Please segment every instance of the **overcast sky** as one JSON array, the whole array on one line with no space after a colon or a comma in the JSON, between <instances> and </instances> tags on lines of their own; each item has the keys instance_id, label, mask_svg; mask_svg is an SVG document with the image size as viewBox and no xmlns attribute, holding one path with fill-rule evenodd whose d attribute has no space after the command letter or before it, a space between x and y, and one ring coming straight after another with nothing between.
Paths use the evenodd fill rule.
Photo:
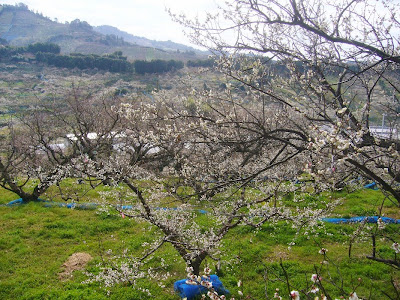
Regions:
<instances>
[{"instance_id":1,"label":"overcast sky","mask_svg":"<svg viewBox=\"0 0 400 300\"><path fill-rule=\"evenodd\" d=\"M29 9L34 11L40 12L44 15L52 19L57 18L59 22L71 21L75 19L79 19L85 21L94 26L105 25L111 25L134 35L162 41L168 40L189 45L188 39L184 35L180 26L172 21L165 10L166 7L171 8L174 12L179 13L184 12L191 16L202 15L206 11L215 11L217 0L66 0L24 0L20 1L12 0L0 0L0 4L13 4L21 2L28 5Z\"/></svg>"}]
</instances>

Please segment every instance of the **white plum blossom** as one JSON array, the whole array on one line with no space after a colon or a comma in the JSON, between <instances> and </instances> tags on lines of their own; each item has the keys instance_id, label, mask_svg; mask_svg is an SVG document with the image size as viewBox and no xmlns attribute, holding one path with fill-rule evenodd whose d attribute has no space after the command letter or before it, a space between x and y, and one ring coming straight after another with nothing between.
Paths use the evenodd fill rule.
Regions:
<instances>
[{"instance_id":1,"label":"white plum blossom","mask_svg":"<svg viewBox=\"0 0 400 300\"><path fill-rule=\"evenodd\" d=\"M315 286L312 286L311 290L309 291L312 293L316 294L319 290L319 288Z\"/></svg>"},{"instance_id":2,"label":"white plum blossom","mask_svg":"<svg viewBox=\"0 0 400 300\"><path fill-rule=\"evenodd\" d=\"M379 217L377 221L378 229L381 230L385 229L386 225L384 221L383 221L381 217Z\"/></svg>"},{"instance_id":3,"label":"white plum blossom","mask_svg":"<svg viewBox=\"0 0 400 300\"><path fill-rule=\"evenodd\" d=\"M392 244L392 249L394 250L396 254L399 253L400 253L400 248L399 243L395 242Z\"/></svg>"},{"instance_id":4,"label":"white plum blossom","mask_svg":"<svg viewBox=\"0 0 400 300\"><path fill-rule=\"evenodd\" d=\"M359 300L358 296L357 296L356 292L352 292L349 297L349 300Z\"/></svg>"},{"instance_id":5,"label":"white plum blossom","mask_svg":"<svg viewBox=\"0 0 400 300\"><path fill-rule=\"evenodd\" d=\"M201 280L200 284L208 289L211 289L212 287L213 286L211 281L205 280Z\"/></svg>"},{"instance_id":6,"label":"white plum blossom","mask_svg":"<svg viewBox=\"0 0 400 300\"><path fill-rule=\"evenodd\" d=\"M278 294L280 293L276 292L274 294L274 298L281 300L282 300L282 297Z\"/></svg>"},{"instance_id":7,"label":"white plum blossom","mask_svg":"<svg viewBox=\"0 0 400 300\"><path fill-rule=\"evenodd\" d=\"M318 275L319 274L312 274L311 277L311 281L314 283L316 283L320 281L320 279Z\"/></svg>"},{"instance_id":8,"label":"white plum blossom","mask_svg":"<svg viewBox=\"0 0 400 300\"><path fill-rule=\"evenodd\" d=\"M321 248L318 253L324 255L329 251L325 248Z\"/></svg>"},{"instance_id":9,"label":"white plum blossom","mask_svg":"<svg viewBox=\"0 0 400 300\"><path fill-rule=\"evenodd\" d=\"M290 297L295 300L300 300L300 293L298 291L294 290L290 292Z\"/></svg>"}]
</instances>

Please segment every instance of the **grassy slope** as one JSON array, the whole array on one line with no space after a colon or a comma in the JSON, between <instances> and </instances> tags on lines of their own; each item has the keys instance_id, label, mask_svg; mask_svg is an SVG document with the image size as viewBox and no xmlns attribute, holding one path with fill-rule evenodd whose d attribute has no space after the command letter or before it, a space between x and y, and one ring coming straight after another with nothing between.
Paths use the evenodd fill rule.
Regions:
<instances>
[{"instance_id":1,"label":"grassy slope","mask_svg":"<svg viewBox=\"0 0 400 300\"><path fill-rule=\"evenodd\" d=\"M58 279L58 274L62 269L62 265L71 254L77 252L89 252L94 258L87 268L92 271L100 260L101 249L112 249L116 253L127 247L137 254L141 252L143 242L150 242L154 232L147 224L84 210L72 210L57 207L47 208L38 202L12 208L0 205L0 299L107 299L107 292L96 284L86 285L80 283L87 278L81 271L75 271L73 279L63 282ZM226 287L236 295L238 278L242 280L244 293L254 299L263 299L266 286L270 297L277 286L285 294L285 282L272 282L274 272L284 275L278 264L281 258L296 287L304 286L313 272L314 265L319 266L322 257L317 254L320 244L329 249L330 265L333 276L338 276L334 264L339 266L348 291L358 283L357 277L364 279L356 293L365 297L371 293L368 289L373 281L372 299L382 299L381 289L390 291L390 275L398 279L400 274L395 274L389 267L364 259L370 252L367 241L359 240L353 247L353 255L351 259L347 258L348 244L347 235L351 234L357 225L329 225L312 234L312 239L302 235L296 239L296 244L288 251L288 245L296 234L290 226L282 224L274 227L267 225L260 230L255 231L245 227L241 227L232 232L225 240L222 252L228 263L223 263L220 276ZM172 290L173 282L185 276L182 262L170 247L164 247L159 253L165 256L169 264L168 271L173 275L165 282L166 288L162 289L153 281L140 281L139 286L150 289L156 299L179 299ZM360 191L350 195L338 211L351 216L355 204L369 212L381 196L377 191ZM147 295L128 286L118 286L111 289L111 299L147 299ZM1 202L5 203L17 197L11 193L0 190ZM388 256L391 252L389 243L379 247L379 254ZM267 285L264 280L266 273L270 279ZM395 224L388 230L398 230ZM388 204L388 211L393 210L393 206ZM159 262L156 257L153 262L156 266ZM210 266L214 267L214 262L209 261Z\"/></svg>"}]
</instances>

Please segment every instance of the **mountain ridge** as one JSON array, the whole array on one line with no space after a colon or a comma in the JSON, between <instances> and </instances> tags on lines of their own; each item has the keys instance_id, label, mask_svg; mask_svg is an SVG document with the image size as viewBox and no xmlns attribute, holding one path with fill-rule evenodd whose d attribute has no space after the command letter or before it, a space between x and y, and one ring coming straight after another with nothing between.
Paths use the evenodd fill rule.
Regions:
<instances>
[{"instance_id":1,"label":"mountain ridge","mask_svg":"<svg viewBox=\"0 0 400 300\"><path fill-rule=\"evenodd\" d=\"M115 27L108 25L102 26L119 34L102 34L85 21L77 19L68 23L60 23L42 15L42 14L29 10L27 5L21 3L14 5L0 4L0 38L7 41L10 46L26 46L29 44L40 42L45 43L55 43L61 47L61 52L65 54L76 53L105 55L113 53L116 51L121 51L131 60L135 60L172 59L185 61L204 57L201 51L197 51L193 48L172 42L163 42L153 41L146 38L137 37L133 35L122 31ZM123 35L125 35L131 39L136 37L136 41L142 41L143 46L138 43L134 44L124 40ZM156 45L160 45L161 49L154 47ZM175 45L176 50L172 49Z\"/></svg>"}]
</instances>

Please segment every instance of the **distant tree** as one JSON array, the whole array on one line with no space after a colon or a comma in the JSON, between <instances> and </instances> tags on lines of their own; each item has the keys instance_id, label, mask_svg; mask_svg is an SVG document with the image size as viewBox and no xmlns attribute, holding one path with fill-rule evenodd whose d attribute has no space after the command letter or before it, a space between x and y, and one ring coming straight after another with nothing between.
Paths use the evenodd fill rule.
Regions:
<instances>
[{"instance_id":1,"label":"distant tree","mask_svg":"<svg viewBox=\"0 0 400 300\"><path fill-rule=\"evenodd\" d=\"M34 43L36 44L31 44L27 46L27 51L32 53L35 54L39 52L48 53L59 54L61 50L60 46L56 44L50 43Z\"/></svg>"},{"instance_id":2,"label":"distant tree","mask_svg":"<svg viewBox=\"0 0 400 300\"><path fill-rule=\"evenodd\" d=\"M15 55L16 52L15 49L12 48L7 46L2 46L4 47L0 47L0 61L9 60L11 56Z\"/></svg>"},{"instance_id":3,"label":"distant tree","mask_svg":"<svg viewBox=\"0 0 400 300\"><path fill-rule=\"evenodd\" d=\"M105 56L86 55L75 53L68 55L57 55L53 53L48 53L38 52L36 55L36 59L37 61L46 63L57 67L68 68L91 69L96 68L102 70L113 72L132 72L132 65L125 57L121 56L116 57L116 56L105 55Z\"/></svg>"},{"instance_id":4,"label":"distant tree","mask_svg":"<svg viewBox=\"0 0 400 300\"><path fill-rule=\"evenodd\" d=\"M74 19L76 20L71 21L69 25L71 27L69 28L77 29L92 30L93 28L92 26L85 21L82 21L78 19Z\"/></svg>"},{"instance_id":5,"label":"distant tree","mask_svg":"<svg viewBox=\"0 0 400 300\"><path fill-rule=\"evenodd\" d=\"M212 67L216 65L216 60L214 59L208 59L206 60L190 60L187 62L187 66L190 67Z\"/></svg>"},{"instance_id":6,"label":"distant tree","mask_svg":"<svg viewBox=\"0 0 400 300\"><path fill-rule=\"evenodd\" d=\"M0 38L0 45L8 45L8 41L6 39Z\"/></svg>"},{"instance_id":7,"label":"distant tree","mask_svg":"<svg viewBox=\"0 0 400 300\"><path fill-rule=\"evenodd\" d=\"M28 6L25 4L21 2L16 5L16 6L18 9L25 10L29 10Z\"/></svg>"},{"instance_id":8,"label":"distant tree","mask_svg":"<svg viewBox=\"0 0 400 300\"><path fill-rule=\"evenodd\" d=\"M145 74L146 72L146 62L142 60L135 60L133 64L134 66L135 72L139 74Z\"/></svg>"},{"instance_id":9,"label":"distant tree","mask_svg":"<svg viewBox=\"0 0 400 300\"><path fill-rule=\"evenodd\" d=\"M167 69L170 70L178 70L183 68L184 67L184 63L182 61L170 60L167 63Z\"/></svg>"},{"instance_id":10,"label":"distant tree","mask_svg":"<svg viewBox=\"0 0 400 300\"><path fill-rule=\"evenodd\" d=\"M107 34L101 38L99 42L104 44L107 45L118 46L122 46L127 44L123 39L113 34Z\"/></svg>"},{"instance_id":11,"label":"distant tree","mask_svg":"<svg viewBox=\"0 0 400 300\"><path fill-rule=\"evenodd\" d=\"M183 62L179 61L172 60L168 61L162 60L154 60L150 61L136 60L133 64L136 73L140 74L151 73L162 73L180 69L184 66Z\"/></svg>"}]
</instances>

